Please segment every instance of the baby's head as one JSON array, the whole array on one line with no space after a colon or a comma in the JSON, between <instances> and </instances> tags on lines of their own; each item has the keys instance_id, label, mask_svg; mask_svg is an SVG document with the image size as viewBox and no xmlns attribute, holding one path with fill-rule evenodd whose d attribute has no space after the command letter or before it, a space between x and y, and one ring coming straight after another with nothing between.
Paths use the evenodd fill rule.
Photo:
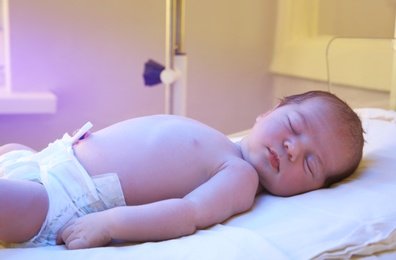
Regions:
<instances>
[{"instance_id":1,"label":"baby's head","mask_svg":"<svg viewBox=\"0 0 396 260\"><path fill-rule=\"evenodd\" d=\"M251 163L258 173L261 185L268 191L276 195L289 196L329 186L334 183L348 176L355 171L362 157L363 146L364 142L362 125L358 116L345 102L329 92L317 91L313 91L305 93L286 97L274 108L265 114L258 117L255 125L250 134L241 141L241 148L244 159Z\"/></svg>"}]
</instances>

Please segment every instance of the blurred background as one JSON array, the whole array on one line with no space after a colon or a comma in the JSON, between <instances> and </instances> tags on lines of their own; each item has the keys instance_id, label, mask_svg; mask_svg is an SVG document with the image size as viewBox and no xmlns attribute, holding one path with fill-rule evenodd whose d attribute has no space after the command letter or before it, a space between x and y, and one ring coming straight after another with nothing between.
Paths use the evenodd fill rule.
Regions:
<instances>
[{"instance_id":1,"label":"blurred background","mask_svg":"<svg viewBox=\"0 0 396 260\"><path fill-rule=\"evenodd\" d=\"M23 143L36 149L41 149L67 132L71 133L89 120L94 124L94 131L119 121L134 117L164 113L164 86L146 87L142 78L144 63L151 58L163 64L165 55L165 0L12 0L8 2L9 50L11 72L12 92L50 92L56 96L56 113L0 113L0 144L15 142ZM250 128L258 115L271 108L280 96L305 90L328 88L326 52L329 43L334 36L353 37L393 37L395 4L390 0L378 1L329 0L325 1L303 0L201 0L197 1L186 1L185 48L188 58L186 115L228 134ZM370 99L384 99L379 106L387 106L391 82L386 81L380 88L362 86ZM333 86L347 98L354 97L354 87L363 88L356 83L339 81ZM392 59L383 64L392 73ZM341 47L341 59L349 59L342 54L346 47ZM387 51L384 56L391 58Z\"/></svg>"}]
</instances>

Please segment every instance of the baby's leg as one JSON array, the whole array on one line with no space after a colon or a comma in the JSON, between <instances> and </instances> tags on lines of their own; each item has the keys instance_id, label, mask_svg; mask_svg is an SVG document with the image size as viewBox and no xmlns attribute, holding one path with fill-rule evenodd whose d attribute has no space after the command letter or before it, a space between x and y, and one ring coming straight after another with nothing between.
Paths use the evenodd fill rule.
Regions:
<instances>
[{"instance_id":1,"label":"baby's leg","mask_svg":"<svg viewBox=\"0 0 396 260\"><path fill-rule=\"evenodd\" d=\"M34 150L27 146L21 144L13 143L9 143L11 144L7 144L0 146L0 155L1 155L14 150L29 150L35 152Z\"/></svg>"},{"instance_id":2,"label":"baby's leg","mask_svg":"<svg viewBox=\"0 0 396 260\"><path fill-rule=\"evenodd\" d=\"M0 240L17 243L27 241L34 237L39 231L46 217L49 205L47 193L43 185L31 181L21 180L16 180L0 179Z\"/></svg>"}]
</instances>

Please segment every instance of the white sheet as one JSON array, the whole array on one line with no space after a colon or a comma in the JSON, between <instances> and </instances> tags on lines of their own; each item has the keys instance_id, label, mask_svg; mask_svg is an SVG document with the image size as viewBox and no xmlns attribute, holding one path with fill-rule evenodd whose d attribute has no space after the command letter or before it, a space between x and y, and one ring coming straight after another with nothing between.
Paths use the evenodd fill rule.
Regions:
<instances>
[{"instance_id":1,"label":"white sheet","mask_svg":"<svg viewBox=\"0 0 396 260\"><path fill-rule=\"evenodd\" d=\"M259 236L254 232L249 230L235 227L229 227L222 225L217 225L207 230L201 230L194 235L162 242L152 243L154 242L133 245L129 244L121 244L117 246L111 246L99 248L79 250L68 250L63 246L57 246L26 249L6 249L0 250L0 259L54 259L58 260L97 259L151 259L155 260L162 259L211 259L215 260L222 259L264 259L262 258L285 260L289 259L283 253L263 238Z\"/></svg>"},{"instance_id":2,"label":"white sheet","mask_svg":"<svg viewBox=\"0 0 396 260\"><path fill-rule=\"evenodd\" d=\"M367 143L364 150L364 158L357 172L347 179L329 189L320 190L288 198L282 198L264 194L258 197L252 210L235 217L224 223L187 237L156 243L130 244L83 250L69 251L62 246L28 249L8 249L0 250L0 259L85 259L109 258L120 259L288 259L315 259L348 258L352 256L371 256L364 259L377 259L373 253L396 249L396 207L395 203L396 193L396 112L370 109L360 111L364 122ZM382 259L392 259L396 253L385 252L376 254Z\"/></svg>"}]
</instances>

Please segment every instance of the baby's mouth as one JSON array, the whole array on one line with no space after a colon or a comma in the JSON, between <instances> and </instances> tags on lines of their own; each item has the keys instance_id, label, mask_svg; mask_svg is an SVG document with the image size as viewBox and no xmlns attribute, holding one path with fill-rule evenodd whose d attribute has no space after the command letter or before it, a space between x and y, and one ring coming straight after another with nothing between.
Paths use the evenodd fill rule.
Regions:
<instances>
[{"instance_id":1,"label":"baby's mouth","mask_svg":"<svg viewBox=\"0 0 396 260\"><path fill-rule=\"evenodd\" d=\"M268 148L269 152L269 159L271 166L279 172L279 159L278 154L274 151L272 149Z\"/></svg>"}]
</instances>

